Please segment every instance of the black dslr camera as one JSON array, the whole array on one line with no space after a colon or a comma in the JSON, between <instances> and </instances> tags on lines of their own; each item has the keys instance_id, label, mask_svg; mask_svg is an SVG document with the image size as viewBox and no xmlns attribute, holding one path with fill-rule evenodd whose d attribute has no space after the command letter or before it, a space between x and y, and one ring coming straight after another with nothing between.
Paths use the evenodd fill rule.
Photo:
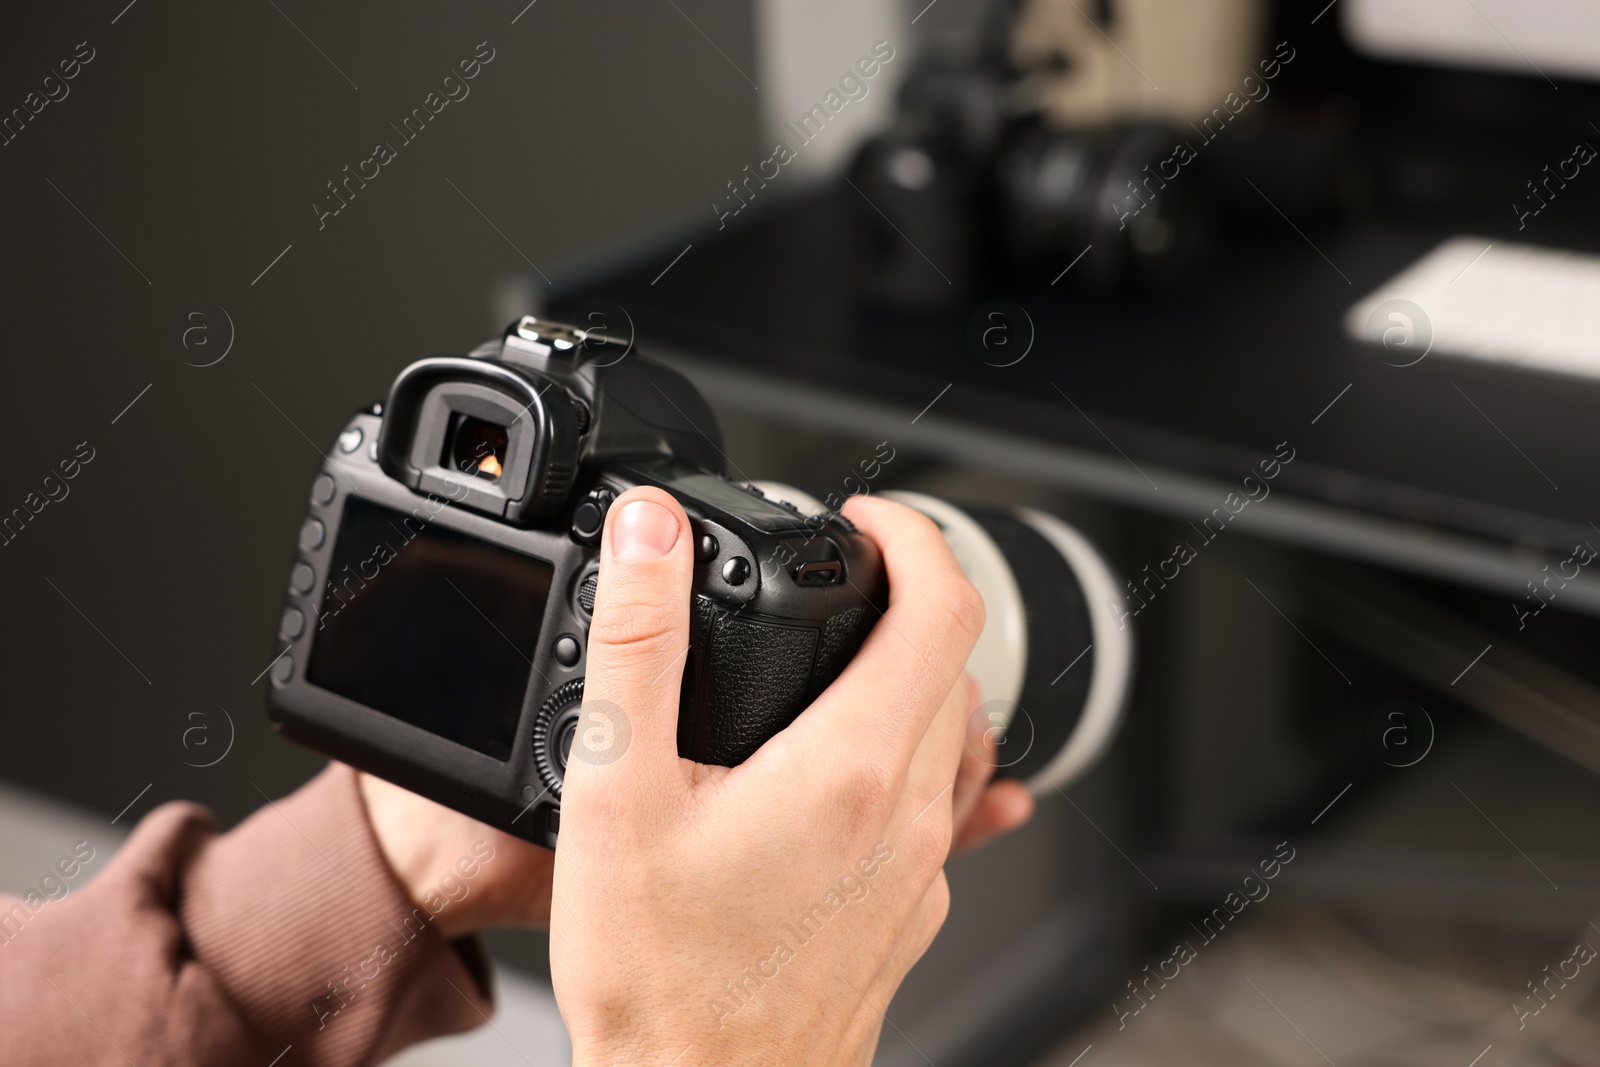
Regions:
<instances>
[{"instance_id":1,"label":"black dslr camera","mask_svg":"<svg viewBox=\"0 0 1600 1067\"><path fill-rule=\"evenodd\" d=\"M806 512L727 477L715 418L693 386L676 372L579 329L527 316L469 356L422 359L399 373L384 403L352 418L314 480L280 625L280 655L270 669L269 711L276 728L298 742L536 843L555 846L565 765L579 729L598 731L601 759L615 722L580 723L587 638L597 583L599 542L605 513L618 493L649 484L673 494L691 518L695 559L689 656L683 670L678 732L680 755L702 763L737 765L791 721L843 670L887 604L886 576L875 546L838 514Z\"/></svg>"}]
</instances>

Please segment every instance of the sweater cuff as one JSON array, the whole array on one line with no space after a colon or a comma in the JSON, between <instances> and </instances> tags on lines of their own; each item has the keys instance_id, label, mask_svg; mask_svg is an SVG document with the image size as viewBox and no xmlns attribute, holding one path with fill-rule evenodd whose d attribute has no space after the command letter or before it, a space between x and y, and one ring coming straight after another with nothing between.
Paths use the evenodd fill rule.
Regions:
<instances>
[{"instance_id":1,"label":"sweater cuff","mask_svg":"<svg viewBox=\"0 0 1600 1067\"><path fill-rule=\"evenodd\" d=\"M433 928L430 910L414 904L391 871L370 828L354 770L335 763L295 793L264 808L196 855L188 871L180 911L196 959L212 973L267 1048L294 1045L305 1061L321 1067L352 1067L386 1057L415 1042L481 1025L493 1010L491 967L477 938L447 941Z\"/></svg>"}]
</instances>

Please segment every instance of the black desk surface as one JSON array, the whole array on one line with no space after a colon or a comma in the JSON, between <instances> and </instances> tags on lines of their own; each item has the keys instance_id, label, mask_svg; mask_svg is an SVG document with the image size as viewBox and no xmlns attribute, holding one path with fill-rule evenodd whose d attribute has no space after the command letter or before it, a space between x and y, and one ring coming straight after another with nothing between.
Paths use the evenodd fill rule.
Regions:
<instances>
[{"instance_id":1,"label":"black desk surface","mask_svg":"<svg viewBox=\"0 0 1600 1067\"><path fill-rule=\"evenodd\" d=\"M918 316L887 312L860 299L850 190L842 187L704 237L663 274L672 250L566 293L554 303L559 312L602 297L628 309L642 346L687 354L701 373L723 371L772 383L775 408L789 394L799 403L862 401L912 417L939 396L922 423L992 433L1122 465L1124 498L1199 519L1284 440L1297 452L1272 487L1278 497L1322 506L1309 515L1359 517L1503 554L1518 546L1565 554L1578 539L1600 540L1600 408L1600 384L1430 355L1413 367L1388 366L1382 351L1348 340L1341 324L1347 309L1446 238L1467 231L1498 240L1516 237L1498 226L1357 224L1309 229L1316 248L1287 225L1229 233L1200 281L1183 291L1155 298L1111 297L1041 280L951 301L950 311ZM1026 359L1003 369L982 363L967 343L967 319L987 298L1006 298L1028 311L1037 339ZM1508 570L1496 584L1521 587ZM1171 482L1188 487L1177 505Z\"/></svg>"}]
</instances>

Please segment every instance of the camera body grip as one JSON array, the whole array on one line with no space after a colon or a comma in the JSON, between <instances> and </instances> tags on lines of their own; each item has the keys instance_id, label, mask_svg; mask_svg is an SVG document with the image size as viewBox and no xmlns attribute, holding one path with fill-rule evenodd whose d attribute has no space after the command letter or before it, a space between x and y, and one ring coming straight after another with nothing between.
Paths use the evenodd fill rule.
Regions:
<instances>
[{"instance_id":1,"label":"camera body grip","mask_svg":"<svg viewBox=\"0 0 1600 1067\"><path fill-rule=\"evenodd\" d=\"M702 763L734 766L751 756L763 742L784 728L838 677L870 632L878 614L868 606L847 607L828 617L821 625L795 626L790 620L728 614L707 597L697 596L692 603L690 648L679 715L679 750L681 755Z\"/></svg>"}]
</instances>

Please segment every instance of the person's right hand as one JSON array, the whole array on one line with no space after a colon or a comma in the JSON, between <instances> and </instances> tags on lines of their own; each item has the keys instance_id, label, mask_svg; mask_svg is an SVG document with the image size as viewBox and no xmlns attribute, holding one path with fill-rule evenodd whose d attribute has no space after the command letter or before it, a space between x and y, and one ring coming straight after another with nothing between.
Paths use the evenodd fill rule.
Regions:
<instances>
[{"instance_id":1,"label":"person's right hand","mask_svg":"<svg viewBox=\"0 0 1600 1067\"><path fill-rule=\"evenodd\" d=\"M983 605L930 520L902 506L872 498L852 500L847 514L879 547L888 570L891 604L845 672L798 719L735 769L697 765L677 755L676 724L681 673L686 658L692 558L688 519L670 495L647 487L626 492L608 512L588 661L584 709L565 779L553 891L551 965L556 998L572 1038L575 1065L867 1064L876 1045L884 1007L947 916L949 894L942 867L951 845L953 788L972 697L962 668L983 624Z\"/></svg>"}]
</instances>

